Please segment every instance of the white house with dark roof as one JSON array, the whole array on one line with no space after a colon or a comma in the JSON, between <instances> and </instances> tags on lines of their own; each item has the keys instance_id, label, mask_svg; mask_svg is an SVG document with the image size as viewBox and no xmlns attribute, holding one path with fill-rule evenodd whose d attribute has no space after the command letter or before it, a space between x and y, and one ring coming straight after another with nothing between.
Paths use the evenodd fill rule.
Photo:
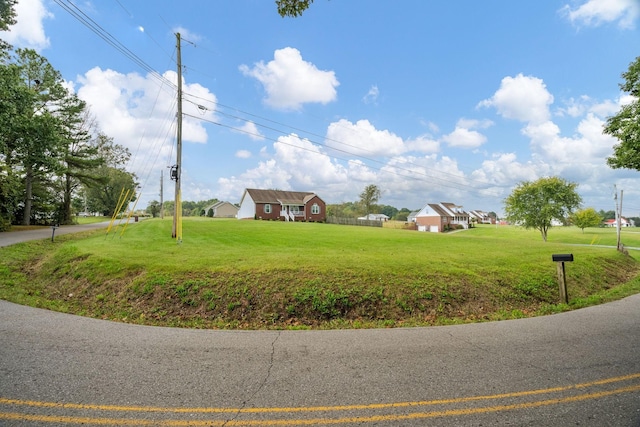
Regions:
<instances>
[{"instance_id":1,"label":"white house with dark roof","mask_svg":"<svg viewBox=\"0 0 640 427\"><path fill-rule=\"evenodd\" d=\"M487 213L483 211L479 210L470 210L469 213L470 219L473 221L475 218L475 222L479 224L495 224L495 219L494 219Z\"/></svg>"}]
</instances>

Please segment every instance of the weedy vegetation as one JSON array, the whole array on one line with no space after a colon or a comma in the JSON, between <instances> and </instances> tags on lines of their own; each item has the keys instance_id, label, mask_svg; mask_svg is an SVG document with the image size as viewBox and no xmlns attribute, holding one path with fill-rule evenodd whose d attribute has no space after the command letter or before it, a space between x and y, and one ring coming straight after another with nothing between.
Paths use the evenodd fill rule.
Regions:
<instances>
[{"instance_id":1,"label":"weedy vegetation","mask_svg":"<svg viewBox=\"0 0 640 427\"><path fill-rule=\"evenodd\" d=\"M22 304L99 318L142 324L202 328L255 329L365 328L438 325L519 318L554 313L606 302L640 292L640 267L634 247L640 247L640 234L625 230L622 237L630 255L617 252L615 229L552 228L545 243L536 231L504 226L479 226L462 232L435 234L389 228L376 228L295 222L221 220L208 218L185 218L181 245L171 238L172 220L149 219L106 234L106 230L61 236L54 241L44 240L0 248L0 298ZM570 304L559 304L556 264L551 261L552 253L573 253L575 261L566 266Z\"/></svg>"}]
</instances>

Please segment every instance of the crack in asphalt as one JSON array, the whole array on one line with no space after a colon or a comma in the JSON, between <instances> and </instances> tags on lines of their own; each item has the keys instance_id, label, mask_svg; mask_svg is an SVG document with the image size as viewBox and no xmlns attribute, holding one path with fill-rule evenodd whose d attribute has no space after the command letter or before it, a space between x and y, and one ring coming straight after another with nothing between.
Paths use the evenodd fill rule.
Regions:
<instances>
[{"instance_id":1,"label":"crack in asphalt","mask_svg":"<svg viewBox=\"0 0 640 427\"><path fill-rule=\"evenodd\" d=\"M251 396L242 402L242 404L234 416L226 420L221 426L224 427L229 423L235 421L243 410L247 407L249 403L264 387L267 383L270 377L273 366L275 355L275 346L281 335L281 331L278 331L277 335L271 343L271 351L268 365L266 375L257 388L251 395Z\"/></svg>"}]
</instances>

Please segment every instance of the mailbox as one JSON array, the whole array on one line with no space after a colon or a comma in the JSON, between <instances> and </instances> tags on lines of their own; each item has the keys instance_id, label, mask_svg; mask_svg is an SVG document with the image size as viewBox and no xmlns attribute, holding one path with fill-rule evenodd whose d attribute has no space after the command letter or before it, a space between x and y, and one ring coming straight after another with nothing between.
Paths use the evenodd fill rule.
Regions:
<instances>
[{"instance_id":1,"label":"mailbox","mask_svg":"<svg viewBox=\"0 0 640 427\"><path fill-rule=\"evenodd\" d=\"M555 262L572 262L574 261L573 256L573 254L553 254L551 259Z\"/></svg>"}]
</instances>

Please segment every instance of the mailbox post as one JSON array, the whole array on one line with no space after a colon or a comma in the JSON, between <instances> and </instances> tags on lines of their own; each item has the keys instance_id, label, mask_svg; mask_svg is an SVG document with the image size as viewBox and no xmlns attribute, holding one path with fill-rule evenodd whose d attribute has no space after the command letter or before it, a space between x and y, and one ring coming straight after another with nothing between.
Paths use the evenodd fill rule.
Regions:
<instances>
[{"instance_id":1,"label":"mailbox post","mask_svg":"<svg viewBox=\"0 0 640 427\"><path fill-rule=\"evenodd\" d=\"M51 241L54 242L55 230L60 226L56 225L52 225L52 234Z\"/></svg>"},{"instance_id":2,"label":"mailbox post","mask_svg":"<svg viewBox=\"0 0 640 427\"><path fill-rule=\"evenodd\" d=\"M559 285L560 298L562 303L568 304L568 296L566 282L565 266L565 262L573 262L573 254L552 254L552 260L557 263L557 273Z\"/></svg>"}]
</instances>

